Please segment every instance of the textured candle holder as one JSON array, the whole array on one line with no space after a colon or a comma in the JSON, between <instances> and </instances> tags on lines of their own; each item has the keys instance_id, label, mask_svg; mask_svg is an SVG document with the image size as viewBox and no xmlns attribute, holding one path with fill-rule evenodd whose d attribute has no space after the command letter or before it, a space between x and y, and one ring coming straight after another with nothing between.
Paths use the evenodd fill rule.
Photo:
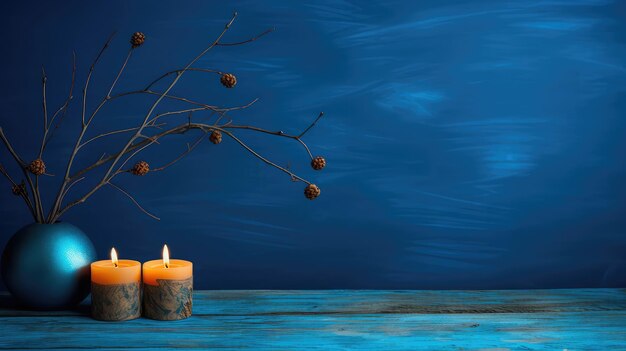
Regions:
<instances>
[{"instance_id":1,"label":"textured candle holder","mask_svg":"<svg viewBox=\"0 0 626 351\"><path fill-rule=\"evenodd\" d=\"M189 318L192 314L193 277L182 280L171 280L157 279L157 286L144 284L143 295L143 313L144 317L157 320L179 320Z\"/></svg>"},{"instance_id":2,"label":"textured candle holder","mask_svg":"<svg viewBox=\"0 0 626 351\"><path fill-rule=\"evenodd\" d=\"M91 288L92 298L92 318L104 321L122 321L135 319L141 317L141 288L140 283L134 283L107 285L98 284L92 282Z\"/></svg>"}]
</instances>

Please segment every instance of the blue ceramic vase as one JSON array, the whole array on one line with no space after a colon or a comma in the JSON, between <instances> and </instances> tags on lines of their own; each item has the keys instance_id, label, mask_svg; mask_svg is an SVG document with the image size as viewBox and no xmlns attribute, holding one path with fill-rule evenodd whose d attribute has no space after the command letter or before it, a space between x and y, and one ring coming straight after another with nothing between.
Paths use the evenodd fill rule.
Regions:
<instances>
[{"instance_id":1,"label":"blue ceramic vase","mask_svg":"<svg viewBox=\"0 0 626 351\"><path fill-rule=\"evenodd\" d=\"M67 223L45 224L34 223L24 227L14 234L7 244L2 255L1 264L2 277L9 291L24 307L39 309L57 309L70 307L79 303L89 294L90 282L90 263L96 260L96 254L94 246L87 236L79 228Z\"/></svg>"}]
</instances>

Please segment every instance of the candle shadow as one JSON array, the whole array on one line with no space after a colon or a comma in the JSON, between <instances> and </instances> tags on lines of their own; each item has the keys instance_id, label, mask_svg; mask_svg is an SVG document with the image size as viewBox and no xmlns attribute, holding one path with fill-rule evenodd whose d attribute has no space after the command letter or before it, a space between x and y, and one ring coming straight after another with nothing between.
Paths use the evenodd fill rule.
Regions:
<instances>
[{"instance_id":1,"label":"candle shadow","mask_svg":"<svg viewBox=\"0 0 626 351\"><path fill-rule=\"evenodd\" d=\"M0 317L13 316L22 316L35 315L47 314L45 315L66 316L84 316L86 317L90 315L90 298L85 299L82 303L74 307L50 309L32 308L23 305L8 293L4 292L0 292Z\"/></svg>"}]
</instances>

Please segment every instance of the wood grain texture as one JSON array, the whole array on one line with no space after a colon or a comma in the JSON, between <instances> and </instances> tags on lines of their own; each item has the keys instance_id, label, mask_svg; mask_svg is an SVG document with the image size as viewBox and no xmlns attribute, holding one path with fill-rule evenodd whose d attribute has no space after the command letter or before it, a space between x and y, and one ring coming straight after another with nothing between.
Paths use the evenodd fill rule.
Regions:
<instances>
[{"instance_id":1,"label":"wood grain texture","mask_svg":"<svg viewBox=\"0 0 626 351\"><path fill-rule=\"evenodd\" d=\"M626 350L626 289L584 289L578 290L489 291L203 291L194 293L194 315L184 320L168 322L140 319L114 324L96 321L88 317L84 308L71 311L42 312L18 310L6 295L0 298L0 349L60 349L75 350L92 348L106 350L132 349L141 350L184 349L327 350L331 349L390 350L604 350Z\"/></svg>"}]
</instances>

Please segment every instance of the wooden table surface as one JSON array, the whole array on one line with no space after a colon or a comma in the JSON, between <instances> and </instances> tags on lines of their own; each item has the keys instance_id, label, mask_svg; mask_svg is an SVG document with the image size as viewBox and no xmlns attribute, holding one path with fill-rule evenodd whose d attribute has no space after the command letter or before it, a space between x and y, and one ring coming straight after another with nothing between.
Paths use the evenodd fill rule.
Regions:
<instances>
[{"instance_id":1,"label":"wooden table surface","mask_svg":"<svg viewBox=\"0 0 626 351\"><path fill-rule=\"evenodd\" d=\"M626 350L626 289L573 289L568 290L454 291L412 291L342 290L312 291L197 291L194 295L193 316L185 321L163 322L141 319L125 322L100 322L90 318L88 305L69 311L38 312L17 309L8 295L0 293L0 349L82 350L87 349L110 350L204 349L307 350L351 349L370 350L489 350L493 351L516 350Z\"/></svg>"}]
</instances>

